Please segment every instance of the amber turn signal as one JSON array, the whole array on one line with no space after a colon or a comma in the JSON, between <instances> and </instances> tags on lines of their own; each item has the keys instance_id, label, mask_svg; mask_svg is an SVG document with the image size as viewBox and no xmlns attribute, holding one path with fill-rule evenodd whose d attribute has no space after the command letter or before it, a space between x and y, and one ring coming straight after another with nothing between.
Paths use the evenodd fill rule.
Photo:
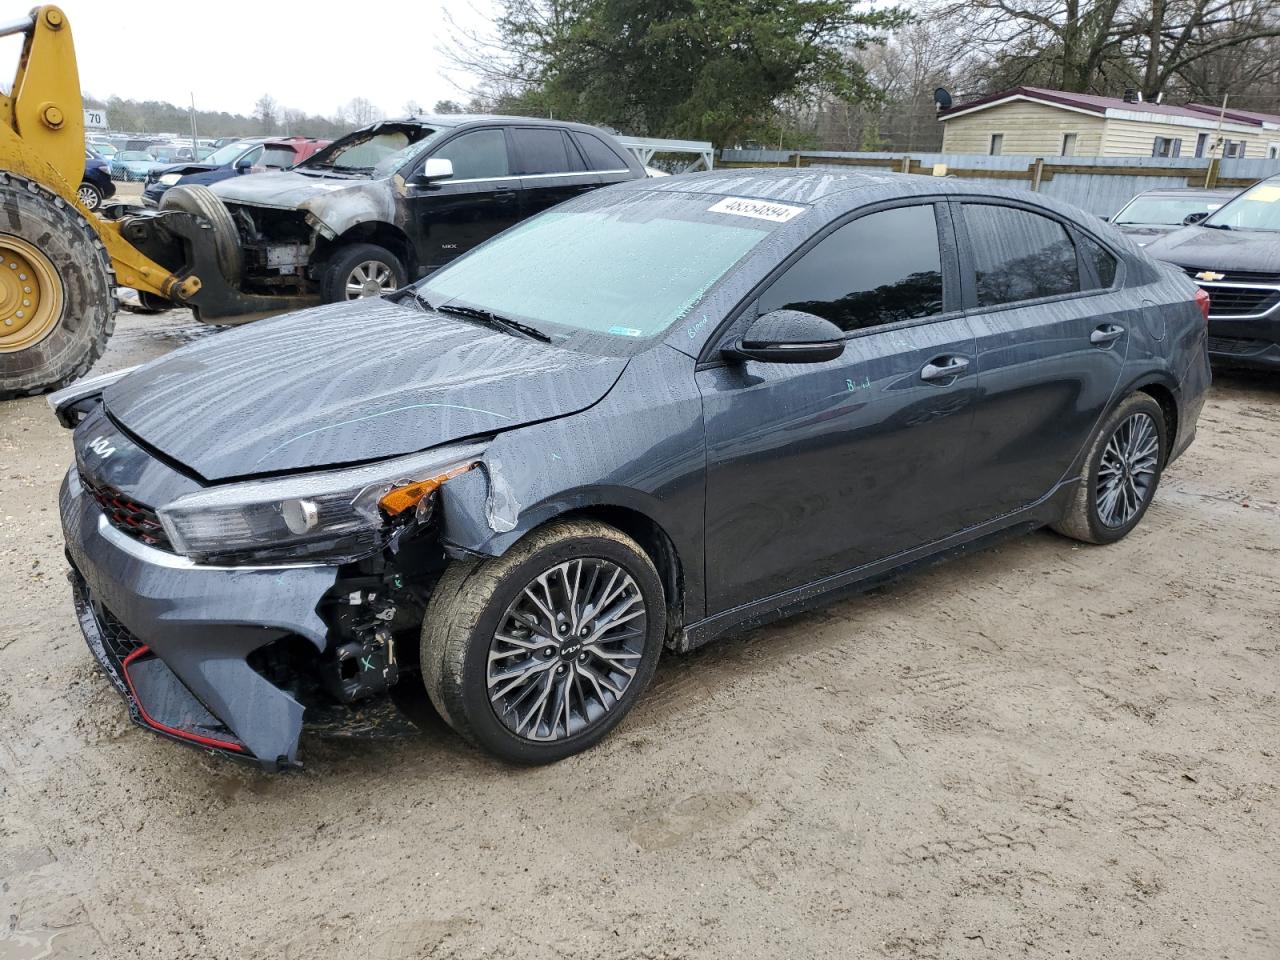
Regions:
<instances>
[{"instance_id":1,"label":"amber turn signal","mask_svg":"<svg viewBox=\"0 0 1280 960\"><path fill-rule=\"evenodd\" d=\"M397 516L415 507L448 480L465 472L476 466L476 461L461 465L434 477L395 488L383 495L378 502L382 510L391 517Z\"/></svg>"}]
</instances>

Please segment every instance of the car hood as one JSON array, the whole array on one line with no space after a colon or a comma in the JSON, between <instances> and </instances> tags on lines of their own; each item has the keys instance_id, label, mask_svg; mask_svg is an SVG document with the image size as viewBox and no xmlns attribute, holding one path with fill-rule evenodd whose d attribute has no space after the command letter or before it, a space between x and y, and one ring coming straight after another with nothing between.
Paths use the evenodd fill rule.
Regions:
<instances>
[{"instance_id":1,"label":"car hood","mask_svg":"<svg viewBox=\"0 0 1280 960\"><path fill-rule=\"evenodd\" d=\"M1143 249L1150 256L1185 267L1210 269L1226 273L1238 271L1254 273L1280 273L1280 233L1244 230L1223 230L1193 225L1182 228L1155 241Z\"/></svg>"},{"instance_id":2,"label":"car hood","mask_svg":"<svg viewBox=\"0 0 1280 960\"><path fill-rule=\"evenodd\" d=\"M366 299L289 314L209 337L140 368L104 391L105 409L116 421L145 444L211 482L267 473L305 470L389 458L573 413L593 404L609 391L626 365L626 358L591 356L423 310L378 299Z\"/></svg>"},{"instance_id":3,"label":"car hood","mask_svg":"<svg viewBox=\"0 0 1280 960\"><path fill-rule=\"evenodd\" d=\"M390 222L394 219L395 199L391 182L385 179L375 180L312 176L292 171L281 171L245 175L221 182L210 189L224 201L261 207L302 211L312 214L331 236L339 235L357 223L375 220Z\"/></svg>"},{"instance_id":4,"label":"car hood","mask_svg":"<svg viewBox=\"0 0 1280 960\"><path fill-rule=\"evenodd\" d=\"M187 175L208 172L218 169L216 165L194 162L182 162L165 166L156 171L161 175L176 173L183 175Z\"/></svg>"},{"instance_id":5,"label":"car hood","mask_svg":"<svg viewBox=\"0 0 1280 960\"><path fill-rule=\"evenodd\" d=\"M1128 225L1114 224L1115 228L1127 236L1136 244L1144 247L1150 245L1155 239L1182 228L1176 226L1154 225Z\"/></svg>"}]
</instances>

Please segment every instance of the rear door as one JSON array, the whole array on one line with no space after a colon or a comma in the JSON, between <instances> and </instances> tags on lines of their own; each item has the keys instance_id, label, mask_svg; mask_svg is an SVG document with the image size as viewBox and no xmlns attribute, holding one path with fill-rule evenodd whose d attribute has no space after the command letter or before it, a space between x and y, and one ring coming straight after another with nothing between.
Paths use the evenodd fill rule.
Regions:
<instances>
[{"instance_id":1,"label":"rear door","mask_svg":"<svg viewBox=\"0 0 1280 960\"><path fill-rule=\"evenodd\" d=\"M566 131L555 127L511 127L515 171L520 177L522 213L526 218L601 185L600 175L587 169L585 162Z\"/></svg>"},{"instance_id":2,"label":"rear door","mask_svg":"<svg viewBox=\"0 0 1280 960\"><path fill-rule=\"evenodd\" d=\"M1050 494L1089 438L1118 385L1129 344L1131 327L1140 320L1141 298L1118 287L1117 259L1069 222L1042 210L1007 200L955 202L965 301L977 341L977 396L966 474L973 497L965 512L966 525L1011 513Z\"/></svg>"},{"instance_id":3,"label":"rear door","mask_svg":"<svg viewBox=\"0 0 1280 960\"><path fill-rule=\"evenodd\" d=\"M519 180L512 173L507 135L501 126L486 126L462 131L432 150L428 157L448 160L453 164L454 177L431 184L415 184L411 182L406 185L407 229L416 247L422 274L435 269L520 221Z\"/></svg>"},{"instance_id":4,"label":"rear door","mask_svg":"<svg viewBox=\"0 0 1280 960\"><path fill-rule=\"evenodd\" d=\"M786 307L823 316L847 332L844 356L825 363L706 362L696 375L703 396L707 454L705 555L727 559L707 566L708 613L715 613L843 572L943 538L958 529L957 509L962 503L964 457L975 390L974 343L956 288L954 239L945 203L917 202L862 213L818 239L775 277L728 334L735 337L753 317Z\"/></svg>"}]
</instances>

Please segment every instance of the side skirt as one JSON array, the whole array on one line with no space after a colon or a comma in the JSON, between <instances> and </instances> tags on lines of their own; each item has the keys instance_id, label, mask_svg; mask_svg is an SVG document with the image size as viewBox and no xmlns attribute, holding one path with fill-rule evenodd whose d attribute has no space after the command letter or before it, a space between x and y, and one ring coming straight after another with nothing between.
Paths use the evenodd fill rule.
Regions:
<instances>
[{"instance_id":1,"label":"side skirt","mask_svg":"<svg viewBox=\"0 0 1280 960\"><path fill-rule=\"evenodd\" d=\"M687 625L668 641L669 648L682 653L693 650L726 634L750 629L818 607L827 605L842 597L864 592L918 570L924 569L960 555L985 548L1015 536L1024 535L1059 519L1069 504L1077 482L1075 477L1059 484L1052 493L1029 507L959 532L941 540L740 606Z\"/></svg>"}]
</instances>

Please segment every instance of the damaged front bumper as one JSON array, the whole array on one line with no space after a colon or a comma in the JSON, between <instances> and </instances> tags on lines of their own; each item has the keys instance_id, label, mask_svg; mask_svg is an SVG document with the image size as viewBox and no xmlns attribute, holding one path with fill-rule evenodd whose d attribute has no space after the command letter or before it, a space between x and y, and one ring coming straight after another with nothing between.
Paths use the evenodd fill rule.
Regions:
<instances>
[{"instance_id":1,"label":"damaged front bumper","mask_svg":"<svg viewBox=\"0 0 1280 960\"><path fill-rule=\"evenodd\" d=\"M265 645L289 636L302 638L323 651L329 630L316 609L338 578L337 566L297 565L220 567L203 565L134 540L113 526L81 483L75 466L68 472L60 492L60 507L77 615L88 646L140 725L176 740L255 762L269 771L295 765L304 706L252 667L247 658Z\"/></svg>"}]
</instances>

